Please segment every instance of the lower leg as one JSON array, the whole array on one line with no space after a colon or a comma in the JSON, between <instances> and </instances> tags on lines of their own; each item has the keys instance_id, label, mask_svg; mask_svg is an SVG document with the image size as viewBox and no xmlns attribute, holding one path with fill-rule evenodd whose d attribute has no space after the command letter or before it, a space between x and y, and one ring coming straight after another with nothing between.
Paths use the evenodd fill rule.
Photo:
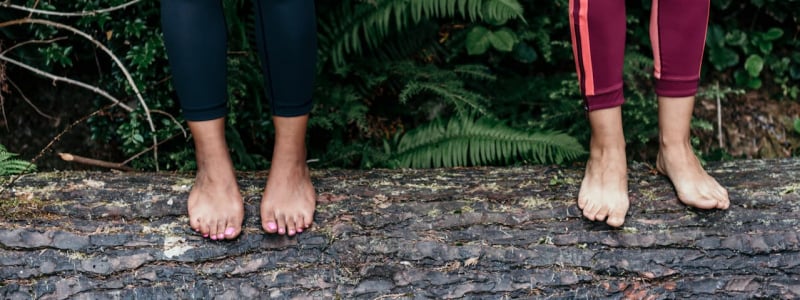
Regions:
<instances>
[{"instance_id":1,"label":"lower leg","mask_svg":"<svg viewBox=\"0 0 800 300\"><path fill-rule=\"evenodd\" d=\"M192 121L188 122L194 140L196 151L197 168L196 181L190 193L188 203L188 210L191 228L214 240L223 239L232 239L239 235L244 215L243 201L235 177L234 170L225 140L225 122L223 117L208 121Z\"/></svg>"},{"instance_id":2,"label":"lower leg","mask_svg":"<svg viewBox=\"0 0 800 300\"><path fill-rule=\"evenodd\" d=\"M659 98L659 130L660 148L657 160L657 167L660 172L668 176L675 187L679 200L685 204L696 208L709 209L715 208L726 209L730 206L727 191L703 169L695 155L690 143L690 125L695 98L691 96L687 97L663 97Z\"/></svg>"},{"instance_id":3,"label":"lower leg","mask_svg":"<svg viewBox=\"0 0 800 300\"><path fill-rule=\"evenodd\" d=\"M590 111L589 118L591 128L590 157L587 163L584 178L582 182L578 198L578 205L583 211L584 216L591 220L604 221L611 226L618 227L623 225L629 205L627 186L627 169L625 149L625 143L622 125L621 107L617 106L613 108Z\"/></svg>"},{"instance_id":4,"label":"lower leg","mask_svg":"<svg viewBox=\"0 0 800 300\"><path fill-rule=\"evenodd\" d=\"M269 174L261 205L262 226L266 232L292 235L299 233L310 226L313 221L316 201L316 194L310 178L310 174L306 161L306 153L305 136L308 119L308 115L294 117L273 117L276 131L276 140Z\"/></svg>"}]
</instances>

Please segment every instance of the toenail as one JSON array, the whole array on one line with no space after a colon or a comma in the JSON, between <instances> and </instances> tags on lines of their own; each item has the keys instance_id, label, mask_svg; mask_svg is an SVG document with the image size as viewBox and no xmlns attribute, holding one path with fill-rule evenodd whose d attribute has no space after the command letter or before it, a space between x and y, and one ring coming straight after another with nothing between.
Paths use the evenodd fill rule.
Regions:
<instances>
[{"instance_id":1,"label":"toenail","mask_svg":"<svg viewBox=\"0 0 800 300\"><path fill-rule=\"evenodd\" d=\"M204 238L208 238L210 236L208 234L204 234L203 236Z\"/></svg>"},{"instance_id":2,"label":"toenail","mask_svg":"<svg viewBox=\"0 0 800 300\"><path fill-rule=\"evenodd\" d=\"M299 233L303 232L303 229L302 228L298 228L297 231Z\"/></svg>"},{"instance_id":3,"label":"toenail","mask_svg":"<svg viewBox=\"0 0 800 300\"><path fill-rule=\"evenodd\" d=\"M283 234L284 233L284 229L282 228L277 231L281 234Z\"/></svg>"},{"instance_id":4,"label":"toenail","mask_svg":"<svg viewBox=\"0 0 800 300\"><path fill-rule=\"evenodd\" d=\"M229 236L234 234L235 233L235 229L231 227L230 227L226 229L225 234Z\"/></svg>"},{"instance_id":5,"label":"toenail","mask_svg":"<svg viewBox=\"0 0 800 300\"><path fill-rule=\"evenodd\" d=\"M267 223L269 224L267 225L268 229L273 231L277 229L277 225L273 222L269 222L271 223Z\"/></svg>"}]
</instances>

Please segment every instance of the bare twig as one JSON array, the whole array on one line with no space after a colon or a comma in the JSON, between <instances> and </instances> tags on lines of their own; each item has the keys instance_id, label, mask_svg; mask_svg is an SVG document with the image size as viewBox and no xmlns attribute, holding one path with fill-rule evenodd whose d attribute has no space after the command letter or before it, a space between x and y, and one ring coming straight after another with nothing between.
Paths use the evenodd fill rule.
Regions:
<instances>
[{"instance_id":1,"label":"bare twig","mask_svg":"<svg viewBox=\"0 0 800 300\"><path fill-rule=\"evenodd\" d=\"M719 86L719 82L716 82L716 90L717 88L716 99L717 120L718 138L719 148L724 149L723 137L722 124L722 113L721 98Z\"/></svg>"},{"instance_id":2,"label":"bare twig","mask_svg":"<svg viewBox=\"0 0 800 300\"><path fill-rule=\"evenodd\" d=\"M7 81L16 89L19 94L23 99L25 101L40 115L48 119L52 120L57 119L43 112L33 103L28 99L20 88L9 78L7 78Z\"/></svg>"},{"instance_id":3,"label":"bare twig","mask_svg":"<svg viewBox=\"0 0 800 300\"><path fill-rule=\"evenodd\" d=\"M7 124L7 118L4 107L4 97L2 94L2 92L0 92L0 115L2 115L3 124L4 123L6 123ZM7 131L10 131L8 124L7 126L6 124L6 127Z\"/></svg>"},{"instance_id":4,"label":"bare twig","mask_svg":"<svg viewBox=\"0 0 800 300\"><path fill-rule=\"evenodd\" d=\"M61 81L84 88L100 95L108 99L113 103L123 109L129 112L134 111L131 107L126 105L116 98L112 96L107 92L97 87L79 81L64 77L55 75L33 67L0 54L0 60L2 60L23 68L37 74L51 79L56 82Z\"/></svg>"},{"instance_id":5,"label":"bare twig","mask_svg":"<svg viewBox=\"0 0 800 300\"><path fill-rule=\"evenodd\" d=\"M5 185L0 187L0 194L4 191L6 187L10 187L26 172L33 166L38 159L39 159L57 143L61 138L65 134L73 128L79 124L85 121L91 117L96 115L116 105L117 104L110 104L83 117L75 121L68 126L52 139L31 161L29 166L19 174L11 178L11 180Z\"/></svg>"},{"instance_id":6,"label":"bare twig","mask_svg":"<svg viewBox=\"0 0 800 300\"><path fill-rule=\"evenodd\" d=\"M32 7L34 9L39 6L40 0L35 0L35 1ZM31 18L33 16L34 12L29 12L28 17L29 18Z\"/></svg>"},{"instance_id":7,"label":"bare twig","mask_svg":"<svg viewBox=\"0 0 800 300\"><path fill-rule=\"evenodd\" d=\"M88 40L101 49L114 61L126 78L131 88L136 95L144 111L152 133L153 133L153 144L155 148L153 152L156 171L159 171L158 161L157 140L155 134L156 131L149 108L143 98L135 82L127 69L122 62L117 56L101 43L86 33L71 26L60 23L42 19L38 19L24 18L0 23L0 28L1 28L13 25L28 24L41 24L67 30L76 34Z\"/></svg>"},{"instance_id":8,"label":"bare twig","mask_svg":"<svg viewBox=\"0 0 800 300\"><path fill-rule=\"evenodd\" d=\"M172 115L164 111L155 109L151 110L152 113L156 113L164 115L171 119L173 123L175 123L181 130L183 134L183 135L185 139L188 135L187 132L181 123L177 121L177 119Z\"/></svg>"},{"instance_id":9,"label":"bare twig","mask_svg":"<svg viewBox=\"0 0 800 300\"><path fill-rule=\"evenodd\" d=\"M6 66L4 62L0 62L0 113L2 116L3 123L7 123L7 119L4 107L4 93L8 92L8 85L6 84L7 78L5 67ZM2 41L0 41L0 49L2 49ZM7 125L5 129L9 130Z\"/></svg>"},{"instance_id":10,"label":"bare twig","mask_svg":"<svg viewBox=\"0 0 800 300\"><path fill-rule=\"evenodd\" d=\"M130 171L136 171L132 168L120 163L116 163L84 157L68 153L57 153L62 160L72 162L93 166L112 169L129 172Z\"/></svg>"},{"instance_id":11,"label":"bare twig","mask_svg":"<svg viewBox=\"0 0 800 300\"><path fill-rule=\"evenodd\" d=\"M4 50L5 51L0 52L0 54L4 55L9 52L16 48L29 44L43 44L47 43L47 44L62 40L67 39L67 37L57 37L59 38L55 38L47 40L31 40L23 42L16 44L9 48Z\"/></svg>"},{"instance_id":12,"label":"bare twig","mask_svg":"<svg viewBox=\"0 0 800 300\"><path fill-rule=\"evenodd\" d=\"M90 11L72 12L62 12L43 10L16 5L7 2L0 2L0 7L5 7L22 11L29 12L31 15L36 14L56 16L72 17L91 16L99 14L106 13L125 8L134 5L142 0L134 0L129 2L116 6L108 8Z\"/></svg>"},{"instance_id":13,"label":"bare twig","mask_svg":"<svg viewBox=\"0 0 800 300\"><path fill-rule=\"evenodd\" d=\"M142 155L154 149L154 146L151 146L151 147L140 152L132 156L126 160L119 164L121 164L125 165ZM167 142L168 141L181 135L179 134L174 134L174 135L159 142L156 146L160 145Z\"/></svg>"}]
</instances>

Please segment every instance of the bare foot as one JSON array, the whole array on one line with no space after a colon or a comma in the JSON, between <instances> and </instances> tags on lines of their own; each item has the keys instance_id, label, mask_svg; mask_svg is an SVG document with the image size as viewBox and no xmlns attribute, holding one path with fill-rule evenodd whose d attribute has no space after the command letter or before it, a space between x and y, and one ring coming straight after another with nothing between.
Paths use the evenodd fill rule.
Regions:
<instances>
[{"instance_id":1,"label":"bare foot","mask_svg":"<svg viewBox=\"0 0 800 300\"><path fill-rule=\"evenodd\" d=\"M629 205L627 182L627 171L626 158L623 145L622 149L591 149L591 156L587 163L585 174L578 197L578 206L583 210L583 214L587 219L595 221L605 221L609 226L618 227L623 225Z\"/></svg>"},{"instance_id":2,"label":"bare foot","mask_svg":"<svg viewBox=\"0 0 800 300\"><path fill-rule=\"evenodd\" d=\"M188 210L190 225L194 230L200 232L204 237L208 237L213 240L230 239L236 238L240 233L244 214L243 201L232 169L225 171L216 169L212 172L198 171L195 183L189 195Z\"/></svg>"},{"instance_id":3,"label":"bare foot","mask_svg":"<svg viewBox=\"0 0 800 300\"><path fill-rule=\"evenodd\" d=\"M657 159L657 170L669 177L675 187L679 200L686 205L697 208L706 209L727 209L730 203L727 191L713 178L703 169L688 143L682 143L672 146L666 146L662 144Z\"/></svg>"},{"instance_id":4,"label":"bare foot","mask_svg":"<svg viewBox=\"0 0 800 300\"><path fill-rule=\"evenodd\" d=\"M609 226L620 227L624 223L629 204L627 181L627 165L625 149L625 142L622 125L621 107L612 108L592 111L588 114L592 132L590 144L590 157L588 161L578 197L578 205L583 211L584 216L590 220L597 221L605 221Z\"/></svg>"},{"instance_id":5,"label":"bare foot","mask_svg":"<svg viewBox=\"0 0 800 300\"><path fill-rule=\"evenodd\" d=\"M670 178L676 190L679 200L689 206L704 209L710 209L714 208L727 209L730 203L727 192L718 182L707 174L694 154L690 144L690 126L695 99L693 96L685 97L659 97L659 131L660 147L657 162L657 169Z\"/></svg>"},{"instance_id":6,"label":"bare foot","mask_svg":"<svg viewBox=\"0 0 800 300\"><path fill-rule=\"evenodd\" d=\"M188 204L188 210L190 225L194 230L213 240L230 239L236 238L240 233L244 215L243 200L236 181L233 164L230 158L224 136L225 136L224 128L225 124L223 118L205 121L188 121L195 144L197 164L198 168L195 183L189 195Z\"/></svg>"},{"instance_id":7,"label":"bare foot","mask_svg":"<svg viewBox=\"0 0 800 300\"><path fill-rule=\"evenodd\" d=\"M274 160L270 170L267 183L262 199L261 207L262 225L263 229L270 233L287 234L291 236L302 232L312 224L316 201L316 194L310 179L309 170L305 161L296 162L278 161Z\"/></svg>"}]
</instances>

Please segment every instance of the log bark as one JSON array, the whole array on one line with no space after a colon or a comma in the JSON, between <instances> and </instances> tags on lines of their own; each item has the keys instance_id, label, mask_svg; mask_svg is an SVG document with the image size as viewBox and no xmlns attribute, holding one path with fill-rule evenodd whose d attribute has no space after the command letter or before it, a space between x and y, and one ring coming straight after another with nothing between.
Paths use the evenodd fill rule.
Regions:
<instances>
[{"instance_id":1,"label":"log bark","mask_svg":"<svg viewBox=\"0 0 800 300\"><path fill-rule=\"evenodd\" d=\"M313 228L291 239L262 233L257 209L267 173L239 173L239 183L245 197L246 215L243 234L235 241L213 242L194 234L187 224L186 199L193 178L191 174L157 173L43 173L22 177L0 197L0 298L5 299L78 299L291 298L364 299L531 298L694 298L800 298L800 160L787 160L726 162L708 166L712 175L729 188L732 204L728 211L700 211L680 205L668 180L642 164L631 165L629 185L632 203L624 229L617 229L583 219L575 203L583 169L540 166L505 168L469 168L418 170L315 170L312 175L320 199Z\"/></svg>"}]
</instances>

